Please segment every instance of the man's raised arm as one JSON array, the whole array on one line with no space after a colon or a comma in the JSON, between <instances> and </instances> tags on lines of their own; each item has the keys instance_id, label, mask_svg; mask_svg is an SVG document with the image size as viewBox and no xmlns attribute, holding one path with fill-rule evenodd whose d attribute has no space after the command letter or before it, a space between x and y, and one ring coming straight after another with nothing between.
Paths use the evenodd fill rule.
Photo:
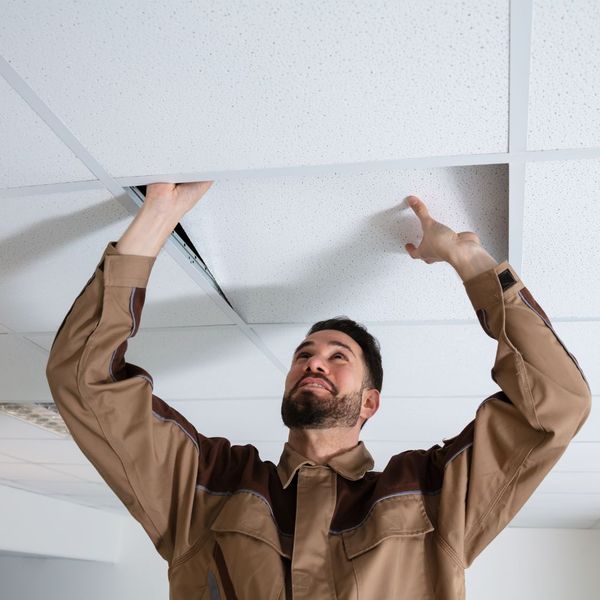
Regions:
<instances>
[{"instance_id":1,"label":"man's raised arm","mask_svg":"<svg viewBox=\"0 0 600 600\"><path fill-rule=\"evenodd\" d=\"M66 315L55 336L47 364L46 375L53 398L61 415L78 446L134 517L143 527L162 557L170 562L185 553L204 531L202 517L192 521L197 475L200 471L206 477L226 466L229 448L224 438L206 439L180 414L153 393L153 379L146 370L125 360L128 339L136 335L139 328L148 280L157 255L182 215L196 203L212 182L201 182L176 186L169 184L154 184L148 187L147 199L119 241L109 242L94 272Z\"/></svg>"},{"instance_id":2,"label":"man's raised arm","mask_svg":"<svg viewBox=\"0 0 600 600\"><path fill-rule=\"evenodd\" d=\"M501 389L484 400L477 409L475 418L455 437L445 440L444 446L433 449L431 457L432 467L443 475L436 526L436 538L441 547L452 556L459 567L466 568L514 517L559 459L572 439L581 428L591 411L591 389L577 361L560 339L546 314L507 261L497 263L483 248L474 232L456 233L431 218L424 204L417 198L412 206L423 225L424 237L418 250L411 243L406 247L413 258L422 258L429 263L441 260L449 262L460 276L483 331L499 343L491 376Z\"/></svg>"}]
</instances>

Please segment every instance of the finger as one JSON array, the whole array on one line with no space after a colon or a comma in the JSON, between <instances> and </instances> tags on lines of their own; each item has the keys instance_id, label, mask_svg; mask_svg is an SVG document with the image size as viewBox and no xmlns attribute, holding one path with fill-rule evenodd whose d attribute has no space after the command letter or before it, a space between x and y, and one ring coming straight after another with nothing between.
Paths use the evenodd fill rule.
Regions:
<instances>
[{"instance_id":1,"label":"finger","mask_svg":"<svg viewBox=\"0 0 600 600\"><path fill-rule=\"evenodd\" d=\"M426 221L431 218L429 214L428 210L424 202L415 196L408 196L407 201L409 205L414 211L421 221L422 223Z\"/></svg>"},{"instance_id":2,"label":"finger","mask_svg":"<svg viewBox=\"0 0 600 600\"><path fill-rule=\"evenodd\" d=\"M212 185L215 181L203 181L199 182L195 182L181 183L176 186L179 188L179 191L188 193L194 196L206 192Z\"/></svg>"},{"instance_id":3,"label":"finger","mask_svg":"<svg viewBox=\"0 0 600 600\"><path fill-rule=\"evenodd\" d=\"M418 258L417 254L417 250L415 246L411 243L404 244L407 251L412 258Z\"/></svg>"}]
</instances>

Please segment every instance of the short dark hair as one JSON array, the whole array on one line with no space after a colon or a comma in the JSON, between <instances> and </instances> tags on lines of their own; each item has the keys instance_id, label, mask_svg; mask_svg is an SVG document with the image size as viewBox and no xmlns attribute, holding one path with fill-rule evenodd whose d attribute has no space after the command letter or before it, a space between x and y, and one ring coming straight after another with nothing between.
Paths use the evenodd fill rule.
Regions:
<instances>
[{"instance_id":1,"label":"short dark hair","mask_svg":"<svg viewBox=\"0 0 600 600\"><path fill-rule=\"evenodd\" d=\"M361 348L363 353L366 370L366 375L363 384L370 388L376 388L380 393L382 388L383 372L380 345L377 339L367 331L366 327L344 315L340 315L329 319L317 322L313 324L307 333L307 336L318 331L330 329L340 331L351 337ZM366 422L365 420L361 426L361 430Z\"/></svg>"}]
</instances>

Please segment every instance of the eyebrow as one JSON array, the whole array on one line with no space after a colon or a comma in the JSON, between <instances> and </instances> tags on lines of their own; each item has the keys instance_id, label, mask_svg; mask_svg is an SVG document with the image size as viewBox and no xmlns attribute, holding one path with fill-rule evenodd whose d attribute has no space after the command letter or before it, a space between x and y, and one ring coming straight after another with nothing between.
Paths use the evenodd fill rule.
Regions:
<instances>
[{"instance_id":1,"label":"eyebrow","mask_svg":"<svg viewBox=\"0 0 600 600\"><path fill-rule=\"evenodd\" d=\"M352 355L356 357L353 351L348 345L338 341L327 341L328 345L340 346L348 350ZM309 345L314 345L315 342L311 340L308 340L301 343L295 350L293 355L295 356L300 350Z\"/></svg>"}]
</instances>

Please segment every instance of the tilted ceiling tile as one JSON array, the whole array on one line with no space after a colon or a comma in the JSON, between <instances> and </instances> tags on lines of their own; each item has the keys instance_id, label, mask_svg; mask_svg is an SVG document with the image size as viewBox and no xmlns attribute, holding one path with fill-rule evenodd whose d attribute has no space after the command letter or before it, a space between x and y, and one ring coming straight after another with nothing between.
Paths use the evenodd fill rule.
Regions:
<instances>
[{"instance_id":1,"label":"tilted ceiling tile","mask_svg":"<svg viewBox=\"0 0 600 600\"><path fill-rule=\"evenodd\" d=\"M600 4L595 0L572 0L568 2L553 2L546 0L533 0L528 125L528 150L547 150L563 148L598 147L600 143L600 79L597 74L600 61ZM570 185L575 180L567 179Z\"/></svg>"},{"instance_id":2,"label":"tilted ceiling tile","mask_svg":"<svg viewBox=\"0 0 600 600\"><path fill-rule=\"evenodd\" d=\"M600 289L598 276L600 272L600 237L597 232L600 219L600 206L598 190L600 186L600 159L590 160L550 161L528 163L526 167L526 179L523 234L523 271L528 288L549 317L560 316L600 318Z\"/></svg>"},{"instance_id":3,"label":"tilted ceiling tile","mask_svg":"<svg viewBox=\"0 0 600 600\"><path fill-rule=\"evenodd\" d=\"M0 146L0 188L10 188L62 182L95 180L96 178L36 113L6 81L0 76L0 104L4 118L0 118L0 138L3 142ZM0 28L7 25L4 19Z\"/></svg>"},{"instance_id":4,"label":"tilted ceiling tile","mask_svg":"<svg viewBox=\"0 0 600 600\"><path fill-rule=\"evenodd\" d=\"M62 6L40 3L28 11L20 2L3 7L3 26L0 32L0 52L91 153L114 176L374 160L421 156L505 152L507 148L509 17L509 0L380 3L375 11L369 3L266 2L262 0L230 7L216 3L188 3L175 9L168 3L156 4L140 18L139 5L125 2L109 12L102 3Z\"/></svg>"},{"instance_id":5,"label":"tilted ceiling tile","mask_svg":"<svg viewBox=\"0 0 600 600\"><path fill-rule=\"evenodd\" d=\"M508 258L507 170L505 165L439 169L366 169L360 174L310 177L274 177L241 181L217 181L193 210L183 217L182 224L233 305L247 322L309 322L343 313L359 320L374 321L455 318L475 318L462 281L452 266L445 262L429 264L409 256L404 247L408 241L418 246L422 237L422 227L415 213L404 201L407 195L416 195L424 201L432 217L457 232L474 231L490 254L499 262Z\"/></svg>"},{"instance_id":6,"label":"tilted ceiling tile","mask_svg":"<svg viewBox=\"0 0 600 600\"><path fill-rule=\"evenodd\" d=\"M5 324L18 332L56 331L72 304L94 271L109 241L118 241L134 218L133 214L128 213L114 197L105 190L91 190L56 194L2 199L3 217L0 223L0 256L4 257L0 264L0 313ZM141 326L146 327L221 324L231 322L206 294L163 248L157 257L149 279Z\"/></svg>"}]
</instances>

